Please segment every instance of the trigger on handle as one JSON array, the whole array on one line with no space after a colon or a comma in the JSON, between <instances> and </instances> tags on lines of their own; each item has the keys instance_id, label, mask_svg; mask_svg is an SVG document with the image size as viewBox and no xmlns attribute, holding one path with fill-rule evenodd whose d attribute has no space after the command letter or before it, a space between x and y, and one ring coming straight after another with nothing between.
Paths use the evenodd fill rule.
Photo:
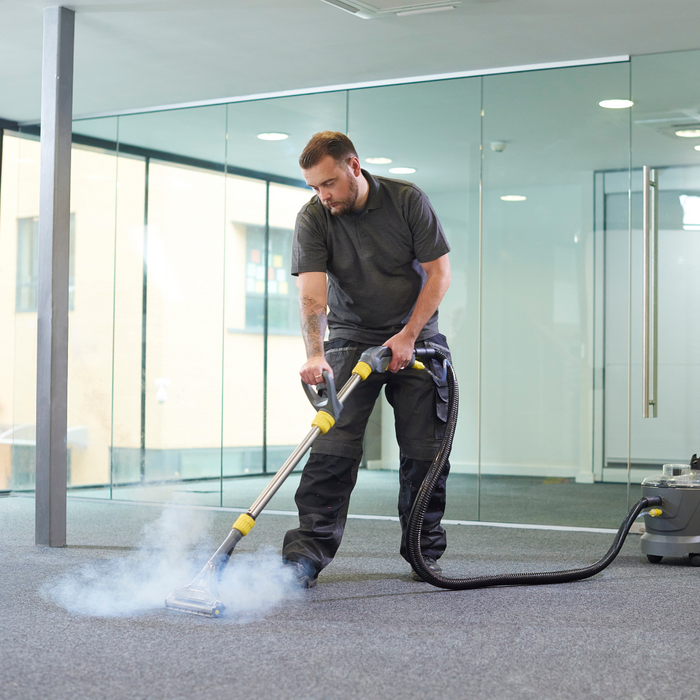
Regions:
<instances>
[{"instance_id":1,"label":"trigger on handle","mask_svg":"<svg viewBox=\"0 0 700 700\"><path fill-rule=\"evenodd\" d=\"M322 396L309 385L302 380L302 386L312 406L318 411L323 410L332 416L336 421L343 407L342 403L338 400L334 380L332 374L324 369L323 374L326 397Z\"/></svg>"}]
</instances>

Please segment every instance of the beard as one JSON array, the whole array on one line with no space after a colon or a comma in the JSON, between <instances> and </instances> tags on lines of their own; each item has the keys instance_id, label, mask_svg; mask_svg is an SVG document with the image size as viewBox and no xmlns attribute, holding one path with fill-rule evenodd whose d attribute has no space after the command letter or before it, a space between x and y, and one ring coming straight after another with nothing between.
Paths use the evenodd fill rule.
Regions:
<instances>
[{"instance_id":1,"label":"beard","mask_svg":"<svg viewBox=\"0 0 700 700\"><path fill-rule=\"evenodd\" d=\"M349 192L348 196L342 200L334 200L334 207L322 201L322 205L330 211L332 215L338 216L348 214L353 211L355 205L358 197L359 189L356 179L351 175L348 180Z\"/></svg>"}]
</instances>

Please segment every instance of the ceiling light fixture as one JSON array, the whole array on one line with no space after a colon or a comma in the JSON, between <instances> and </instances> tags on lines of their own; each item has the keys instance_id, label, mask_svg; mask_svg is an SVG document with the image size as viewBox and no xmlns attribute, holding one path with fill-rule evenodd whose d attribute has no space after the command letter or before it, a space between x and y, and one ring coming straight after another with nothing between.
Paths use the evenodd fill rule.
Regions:
<instances>
[{"instance_id":1,"label":"ceiling light fixture","mask_svg":"<svg viewBox=\"0 0 700 700\"><path fill-rule=\"evenodd\" d=\"M396 12L396 16L406 16L411 15L433 13L448 10L452 10L456 7L452 5L447 6L443 6L428 8L412 10L407 10Z\"/></svg>"},{"instance_id":2,"label":"ceiling light fixture","mask_svg":"<svg viewBox=\"0 0 700 700\"><path fill-rule=\"evenodd\" d=\"M395 174L411 174L416 172L416 168L406 167L395 167L389 169L389 172Z\"/></svg>"},{"instance_id":3,"label":"ceiling light fixture","mask_svg":"<svg viewBox=\"0 0 700 700\"><path fill-rule=\"evenodd\" d=\"M694 145L694 149L698 151L700 151L700 145L696 145L695 147Z\"/></svg>"},{"instance_id":4,"label":"ceiling light fixture","mask_svg":"<svg viewBox=\"0 0 700 700\"><path fill-rule=\"evenodd\" d=\"M365 162L372 164L376 164L380 165L392 163L392 159L384 157L369 157L365 159Z\"/></svg>"},{"instance_id":5,"label":"ceiling light fixture","mask_svg":"<svg viewBox=\"0 0 700 700\"><path fill-rule=\"evenodd\" d=\"M322 0L323 2L350 13L359 18L366 19L396 17L415 14L422 14L454 9L462 4L463 0L336 0Z\"/></svg>"},{"instance_id":6,"label":"ceiling light fixture","mask_svg":"<svg viewBox=\"0 0 700 700\"><path fill-rule=\"evenodd\" d=\"M688 138L696 138L700 137L700 129L683 129L675 131L675 135L679 137Z\"/></svg>"},{"instance_id":7,"label":"ceiling light fixture","mask_svg":"<svg viewBox=\"0 0 700 700\"><path fill-rule=\"evenodd\" d=\"M634 104L631 100L625 99L611 99L607 100L603 100L598 103L602 107L608 109L621 109L630 108Z\"/></svg>"},{"instance_id":8,"label":"ceiling light fixture","mask_svg":"<svg viewBox=\"0 0 700 700\"><path fill-rule=\"evenodd\" d=\"M265 132L257 135L257 139L268 141L278 141L285 140L289 138L289 134L284 133L280 132Z\"/></svg>"},{"instance_id":9,"label":"ceiling light fixture","mask_svg":"<svg viewBox=\"0 0 700 700\"><path fill-rule=\"evenodd\" d=\"M503 201L515 202L516 201L525 201L526 197L525 196L517 195L505 195L499 198Z\"/></svg>"}]
</instances>

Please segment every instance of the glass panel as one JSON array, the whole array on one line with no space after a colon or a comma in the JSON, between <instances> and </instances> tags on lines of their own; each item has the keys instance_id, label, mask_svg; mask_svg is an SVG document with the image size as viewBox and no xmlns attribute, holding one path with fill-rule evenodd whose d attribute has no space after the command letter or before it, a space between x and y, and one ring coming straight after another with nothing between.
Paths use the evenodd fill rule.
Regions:
<instances>
[{"instance_id":1,"label":"glass panel","mask_svg":"<svg viewBox=\"0 0 700 700\"><path fill-rule=\"evenodd\" d=\"M122 489L122 497L132 498L133 489L124 486L140 482L141 411L142 405L141 377L142 353L143 296L146 177L146 158L138 155L120 155L118 163L118 195L116 205L116 235L114 255L113 367L112 416L112 435L110 469L110 482L116 490Z\"/></svg>"},{"instance_id":2,"label":"glass panel","mask_svg":"<svg viewBox=\"0 0 700 700\"><path fill-rule=\"evenodd\" d=\"M83 487L110 484L110 449L111 445L113 312L114 302L114 262L118 161L116 157L117 119L99 120L105 138L99 147L82 144L78 128L72 151L71 176L71 224L73 277L70 301L69 326L68 392L68 487Z\"/></svg>"},{"instance_id":3,"label":"glass panel","mask_svg":"<svg viewBox=\"0 0 700 700\"><path fill-rule=\"evenodd\" d=\"M308 432L314 414L301 388L298 371L305 357L299 326L297 286L290 274L291 245L296 214L312 194L301 177L297 159L310 137L319 130L345 130L346 96L344 92L228 105L228 140L226 296L224 352L224 476L265 474L256 478L236 479L225 482L224 505L249 508L274 473ZM272 508L296 511L293 496L299 477L295 474L288 479L271 503ZM277 140L258 139L260 133L284 134L287 138Z\"/></svg>"},{"instance_id":4,"label":"glass panel","mask_svg":"<svg viewBox=\"0 0 700 700\"><path fill-rule=\"evenodd\" d=\"M483 211L481 517L486 520L549 524L617 527L626 509L626 487L596 482L593 430L597 386L594 381L596 326L594 289L596 278L595 235L596 171L628 171L629 158L629 111L601 108L600 100L629 97L629 64L615 64L487 77L483 79L484 138Z\"/></svg>"},{"instance_id":5,"label":"glass panel","mask_svg":"<svg viewBox=\"0 0 700 700\"><path fill-rule=\"evenodd\" d=\"M2 339L0 346L0 489L33 490L35 482L36 362L37 332L36 298L37 280L36 236L39 208L39 175L40 145L38 139L5 131L3 136L0 193L0 324Z\"/></svg>"},{"instance_id":6,"label":"glass panel","mask_svg":"<svg viewBox=\"0 0 700 700\"><path fill-rule=\"evenodd\" d=\"M114 320L119 323L115 340L115 396L114 425L123 428L120 435L116 430L113 451L113 477L115 484L140 484L140 488L120 488L113 493L118 498L173 501L213 505L220 505L221 477L222 326L224 310L226 106L213 107L122 117L119 123L119 153L136 157L144 169L144 177L134 169L129 180L130 193L122 195L122 180L120 176L119 232L125 236L123 266L118 269L117 288L130 290L119 298ZM122 200L129 200L130 206L122 208Z\"/></svg>"},{"instance_id":7,"label":"glass panel","mask_svg":"<svg viewBox=\"0 0 700 700\"><path fill-rule=\"evenodd\" d=\"M697 321L700 316L700 155L700 117L697 112L697 99L691 87L700 66L700 51L635 57L632 62L632 100L633 146L631 268L631 358L629 398L630 444L629 465L619 460L624 423L611 412L607 412L607 432L614 436L617 450L607 454L609 472L618 478L626 477L625 469L629 466L629 480L635 485L648 475L659 472L664 462L689 463L692 454L700 452L700 326ZM657 341L658 371L657 417L642 418L642 319L643 313L642 270L642 166L650 166L658 172L658 277L657 290L658 337ZM633 486L631 500L638 498L638 487ZM619 265L626 264L625 256L619 256Z\"/></svg>"},{"instance_id":8,"label":"glass panel","mask_svg":"<svg viewBox=\"0 0 700 700\"><path fill-rule=\"evenodd\" d=\"M259 473L263 471L264 417L263 406L263 383L265 339L260 311L264 309L265 283L265 236L267 185L264 180L228 175L226 190L226 246L225 275L226 287L224 328L223 447L223 472L226 477Z\"/></svg>"},{"instance_id":9,"label":"glass panel","mask_svg":"<svg viewBox=\"0 0 700 700\"><path fill-rule=\"evenodd\" d=\"M460 418L451 459L452 469L448 484L448 517L466 519L476 518L477 424L477 374L480 132L480 81L471 79L358 90L349 94L349 133L359 153L362 164L372 174L414 182L428 195L440 219L451 247L452 285L440 308L440 331L448 338L461 390ZM365 437L365 458L350 507L353 513L396 515L397 505L399 452L394 433L393 412L385 398L377 403ZM395 167L413 168L415 172L402 174L390 172ZM367 158L389 158L391 163L367 163Z\"/></svg>"},{"instance_id":10,"label":"glass panel","mask_svg":"<svg viewBox=\"0 0 700 700\"><path fill-rule=\"evenodd\" d=\"M298 372L306 357L300 327L296 279L290 275L292 239L296 215L312 194L308 188L294 187L272 183L269 192L270 226L268 264L268 343L266 435L267 458L266 465L268 471L276 471L286 460L296 446L309 431L314 412L301 388Z\"/></svg>"},{"instance_id":11,"label":"glass panel","mask_svg":"<svg viewBox=\"0 0 700 700\"><path fill-rule=\"evenodd\" d=\"M346 132L346 92L329 93L281 98L229 105L228 141L229 145L229 166L244 174L257 175L265 179L269 176L288 178L303 185L297 159L311 136L319 131L328 130ZM261 134L283 135L282 139L267 140L260 138Z\"/></svg>"}]
</instances>

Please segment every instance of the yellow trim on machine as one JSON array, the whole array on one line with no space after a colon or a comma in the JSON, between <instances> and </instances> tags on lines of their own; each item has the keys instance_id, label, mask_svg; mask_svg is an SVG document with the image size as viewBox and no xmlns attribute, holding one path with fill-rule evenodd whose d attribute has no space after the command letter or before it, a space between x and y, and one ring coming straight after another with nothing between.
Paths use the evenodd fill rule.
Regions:
<instances>
[{"instance_id":1,"label":"yellow trim on machine","mask_svg":"<svg viewBox=\"0 0 700 700\"><path fill-rule=\"evenodd\" d=\"M237 529L244 536L248 534L255 524L255 520L250 515L246 514L241 514L237 519L233 525L232 529Z\"/></svg>"},{"instance_id":2,"label":"yellow trim on machine","mask_svg":"<svg viewBox=\"0 0 700 700\"><path fill-rule=\"evenodd\" d=\"M325 434L332 428L335 423L335 419L332 415L325 411L318 411L313 421L312 422L312 426L320 428L321 433Z\"/></svg>"},{"instance_id":3,"label":"yellow trim on machine","mask_svg":"<svg viewBox=\"0 0 700 700\"><path fill-rule=\"evenodd\" d=\"M353 369L352 373L360 376L363 381L371 374L372 370L371 366L363 361L359 361Z\"/></svg>"}]
</instances>

